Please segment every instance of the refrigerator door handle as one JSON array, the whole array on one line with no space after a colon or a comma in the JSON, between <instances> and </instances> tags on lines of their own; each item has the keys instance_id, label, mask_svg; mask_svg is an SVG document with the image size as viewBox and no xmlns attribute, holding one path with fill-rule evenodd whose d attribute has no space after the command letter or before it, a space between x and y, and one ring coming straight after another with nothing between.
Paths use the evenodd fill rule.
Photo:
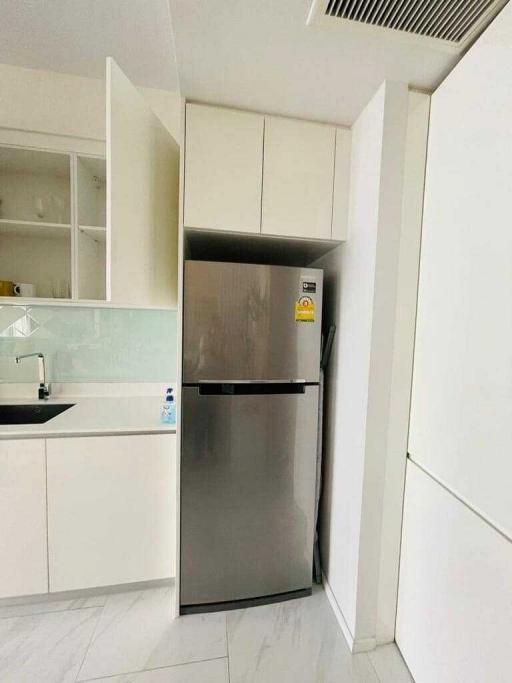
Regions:
<instances>
[{"instance_id":1,"label":"refrigerator door handle","mask_svg":"<svg viewBox=\"0 0 512 683\"><path fill-rule=\"evenodd\" d=\"M292 395L305 394L307 385L305 382L263 382L259 383L253 382L245 382L239 383L233 382L229 381L200 383L196 386L199 396L217 396L221 395L228 396L271 395Z\"/></svg>"},{"instance_id":2,"label":"refrigerator door handle","mask_svg":"<svg viewBox=\"0 0 512 683\"><path fill-rule=\"evenodd\" d=\"M219 384L223 383L236 384L300 384L306 384L306 380L304 379L259 380L232 380L234 379L226 380L217 379L211 380L204 380L200 379L198 382L199 385L206 384Z\"/></svg>"}]
</instances>

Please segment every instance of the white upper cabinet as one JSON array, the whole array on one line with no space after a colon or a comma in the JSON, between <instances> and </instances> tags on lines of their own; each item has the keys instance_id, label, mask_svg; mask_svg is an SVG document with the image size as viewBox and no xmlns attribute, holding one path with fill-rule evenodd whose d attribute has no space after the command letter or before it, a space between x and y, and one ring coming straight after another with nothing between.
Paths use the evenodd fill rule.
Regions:
<instances>
[{"instance_id":1,"label":"white upper cabinet","mask_svg":"<svg viewBox=\"0 0 512 683\"><path fill-rule=\"evenodd\" d=\"M276 235L305 238L331 239L335 145L335 127L296 120L273 117L265 117L265 147L263 181L262 220L262 233Z\"/></svg>"},{"instance_id":2,"label":"white upper cabinet","mask_svg":"<svg viewBox=\"0 0 512 683\"><path fill-rule=\"evenodd\" d=\"M262 115L193 104L188 104L186 110L185 183L184 227L214 229L243 232L259 233L261 222L261 205L264 119Z\"/></svg>"},{"instance_id":3,"label":"white upper cabinet","mask_svg":"<svg viewBox=\"0 0 512 683\"><path fill-rule=\"evenodd\" d=\"M37 132L20 131L13 137L12 132L0 126L0 275L5 283L0 293L4 297L19 296L48 299L110 301L114 304L157 307L175 307L177 302L179 175L180 150L175 140L113 60L107 59L107 143L71 137L65 140ZM24 288L14 287L21 282Z\"/></svg>"},{"instance_id":4,"label":"white upper cabinet","mask_svg":"<svg viewBox=\"0 0 512 683\"><path fill-rule=\"evenodd\" d=\"M255 233L284 237L343 241L347 237L350 166L350 130L312 122L257 114L197 104L187 104L186 111L184 204L184 227L188 228Z\"/></svg>"},{"instance_id":5,"label":"white upper cabinet","mask_svg":"<svg viewBox=\"0 0 512 683\"><path fill-rule=\"evenodd\" d=\"M177 246L179 191L179 146L140 94L112 59L107 59L107 296L113 303L156 306L175 306L177 299Z\"/></svg>"}]
</instances>

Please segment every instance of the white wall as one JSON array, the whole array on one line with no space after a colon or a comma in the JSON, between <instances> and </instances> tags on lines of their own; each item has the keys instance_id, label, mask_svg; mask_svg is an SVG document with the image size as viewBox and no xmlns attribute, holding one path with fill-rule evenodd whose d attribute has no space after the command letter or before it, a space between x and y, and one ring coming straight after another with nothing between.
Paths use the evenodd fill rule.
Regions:
<instances>
[{"instance_id":1,"label":"white wall","mask_svg":"<svg viewBox=\"0 0 512 683\"><path fill-rule=\"evenodd\" d=\"M348 639L355 650L370 649L378 642L393 640L404 468L405 464L416 280L422 195L428 97L409 94L406 84L388 83L381 87L353 126L349 213L349 234L347 243L318 261L316 265L325 268L326 282L325 323L336 322L337 332L327 382L327 406L322 537L322 555L328 590ZM387 435L391 419L398 420L393 437ZM389 515L384 546L382 518L384 514ZM401 367L394 356L404 352L406 361ZM402 437L402 450L396 451L397 433ZM412 193L404 193L405 175ZM413 262L411 266L399 268L401 260ZM418 107L421 115L413 114Z\"/></svg>"},{"instance_id":2,"label":"white wall","mask_svg":"<svg viewBox=\"0 0 512 683\"><path fill-rule=\"evenodd\" d=\"M376 634L378 643L394 641L403 504L413 361L421 235L430 104L430 96L410 91L409 95L408 114L398 269L389 418L387 427L386 464L381 524L381 543Z\"/></svg>"},{"instance_id":3,"label":"white wall","mask_svg":"<svg viewBox=\"0 0 512 683\"><path fill-rule=\"evenodd\" d=\"M10 128L15 130L44 132L53 135L79 137L94 140L105 140L105 81L101 80L41 70L29 69L0 63L0 127ZM179 141L181 99L179 93L146 88L140 88L141 92L155 112L177 141Z\"/></svg>"},{"instance_id":4,"label":"white wall","mask_svg":"<svg viewBox=\"0 0 512 683\"><path fill-rule=\"evenodd\" d=\"M512 6L508 6L433 97L423 241L414 388L411 422L410 452L424 467L433 472L512 536L512 507L510 493L512 477L512 236L511 221L512 173L512 70Z\"/></svg>"},{"instance_id":5,"label":"white wall","mask_svg":"<svg viewBox=\"0 0 512 683\"><path fill-rule=\"evenodd\" d=\"M429 142L409 450L412 459L437 481L444 484L459 511L451 520L450 535L464 539L445 562L445 609L432 613L430 641L422 640L424 629L421 605L438 602L439 578L434 573L412 590L400 590L400 623L396 638L417 680L481 682L482 663L491 640L500 643L502 625L512 623L510 551L501 548L512 539L512 249L511 210L512 184L512 5L508 4L433 96ZM435 556L445 553L445 520L434 512L434 490L440 483L429 483L433 500L408 520L406 511L405 525L422 529ZM495 541L486 545L486 563L497 566L508 557L508 585L497 582L491 594L485 582L495 580L490 566L471 583L472 599L468 599L463 559L481 562L478 538L495 534ZM411 585L420 550L409 532L404 538L401 586ZM457 652L460 623L457 610L464 605L464 630L473 639L462 657ZM494 649L496 671L510 672L511 660L506 648ZM446 668L434 678L429 677L438 651L446 658ZM477 512L469 534L464 532L463 520L468 514L464 505ZM482 613L482 603L491 598L494 618ZM498 675L488 675L485 680L506 680ZM414 638L422 644L413 646Z\"/></svg>"}]
</instances>

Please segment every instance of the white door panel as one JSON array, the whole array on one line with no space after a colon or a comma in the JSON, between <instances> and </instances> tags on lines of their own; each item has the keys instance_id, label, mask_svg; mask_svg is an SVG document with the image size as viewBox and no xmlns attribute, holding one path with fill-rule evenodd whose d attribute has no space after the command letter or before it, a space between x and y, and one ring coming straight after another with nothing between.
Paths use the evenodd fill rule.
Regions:
<instances>
[{"instance_id":1,"label":"white door panel","mask_svg":"<svg viewBox=\"0 0 512 683\"><path fill-rule=\"evenodd\" d=\"M301 121L275 117L265 117L265 133L262 214L262 233L293 237L331 239L335 143L335 127Z\"/></svg>"},{"instance_id":2,"label":"white door panel","mask_svg":"<svg viewBox=\"0 0 512 683\"><path fill-rule=\"evenodd\" d=\"M186 111L185 196L184 222L186 227L214 229L256 233L260 233L264 116L256 114L188 103Z\"/></svg>"}]
</instances>

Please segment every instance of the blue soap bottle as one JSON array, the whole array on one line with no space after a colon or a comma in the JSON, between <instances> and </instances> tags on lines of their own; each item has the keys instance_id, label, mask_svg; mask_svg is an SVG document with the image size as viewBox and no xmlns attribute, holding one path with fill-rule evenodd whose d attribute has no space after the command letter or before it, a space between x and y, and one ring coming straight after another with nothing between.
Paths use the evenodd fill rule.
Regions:
<instances>
[{"instance_id":1,"label":"blue soap bottle","mask_svg":"<svg viewBox=\"0 0 512 683\"><path fill-rule=\"evenodd\" d=\"M176 424L176 404L175 399L172 388L168 388L166 394L165 400L162 405L161 412L161 422L167 424Z\"/></svg>"}]
</instances>

